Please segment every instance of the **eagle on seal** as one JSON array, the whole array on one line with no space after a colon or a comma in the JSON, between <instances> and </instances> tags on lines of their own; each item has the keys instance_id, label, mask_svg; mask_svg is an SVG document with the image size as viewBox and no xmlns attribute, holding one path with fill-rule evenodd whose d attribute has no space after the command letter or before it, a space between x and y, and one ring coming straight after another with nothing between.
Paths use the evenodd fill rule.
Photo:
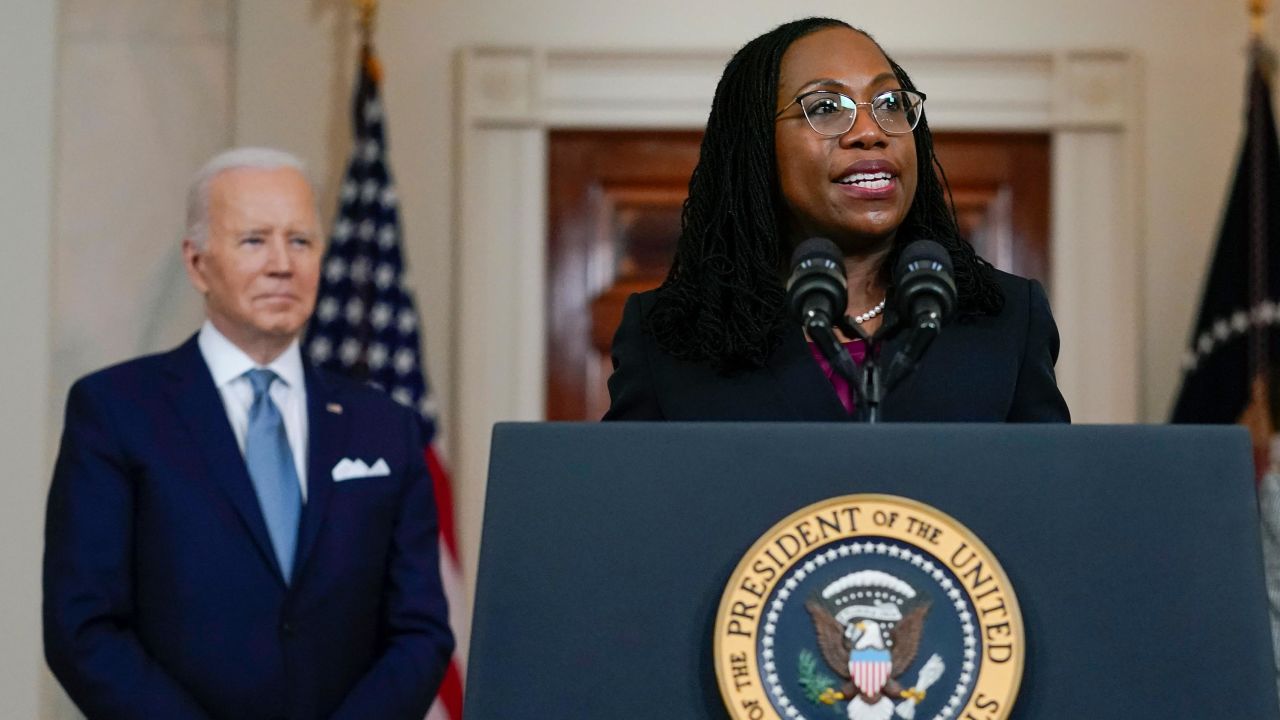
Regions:
<instances>
[{"instance_id":1,"label":"eagle on seal","mask_svg":"<svg viewBox=\"0 0 1280 720\"><path fill-rule=\"evenodd\" d=\"M855 618L847 624L841 623L817 597L808 600L805 606L812 619L823 658L835 673L845 681L839 689L827 688L818 698L829 705L841 700L848 701L847 711L849 720L889 720L895 711L894 700L910 701L911 709L901 708L899 714L906 718L925 694L923 688L904 688L899 681L900 676L908 670L916 658L929 606L929 602L920 602L891 624L870 618Z\"/></svg>"}]
</instances>

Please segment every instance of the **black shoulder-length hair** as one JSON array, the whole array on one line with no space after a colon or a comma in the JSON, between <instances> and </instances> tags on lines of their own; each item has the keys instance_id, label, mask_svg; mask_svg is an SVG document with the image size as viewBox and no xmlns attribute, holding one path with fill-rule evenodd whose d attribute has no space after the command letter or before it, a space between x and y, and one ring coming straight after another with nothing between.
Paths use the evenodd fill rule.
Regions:
<instances>
[{"instance_id":1,"label":"black shoulder-length hair","mask_svg":"<svg viewBox=\"0 0 1280 720\"><path fill-rule=\"evenodd\" d=\"M827 27L844 27L871 36L839 20L815 17L788 22L750 41L730 59L718 84L682 214L682 226L674 261L644 324L665 352L681 359L709 364L723 372L762 367L786 329L784 276L790 252L784 226L785 210L778 183L774 139L774 121L781 57L795 40ZM976 255L972 246L961 238L943 180L936 175L932 136L926 117L913 132L917 154L917 190L882 270L886 280L903 247L914 239L929 238L942 244L951 255L958 292L958 314L964 316L998 313L1004 300L988 263ZM903 89L916 90L906 71L885 54Z\"/></svg>"}]
</instances>

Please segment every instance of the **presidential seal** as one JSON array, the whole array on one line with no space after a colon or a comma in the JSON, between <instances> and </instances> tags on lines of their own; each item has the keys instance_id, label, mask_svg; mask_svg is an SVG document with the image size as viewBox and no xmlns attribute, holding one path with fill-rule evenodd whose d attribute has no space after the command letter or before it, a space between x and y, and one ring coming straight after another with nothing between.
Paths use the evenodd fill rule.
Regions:
<instances>
[{"instance_id":1,"label":"presidential seal","mask_svg":"<svg viewBox=\"0 0 1280 720\"><path fill-rule=\"evenodd\" d=\"M724 592L715 623L714 654L719 687L731 717L737 720L808 719L891 720L1002 720L1009 716L1021 679L1025 649L1023 624L1013 588L991 552L965 527L938 510L907 498L866 494L833 498L804 508L779 522L755 543L739 563Z\"/></svg>"}]
</instances>

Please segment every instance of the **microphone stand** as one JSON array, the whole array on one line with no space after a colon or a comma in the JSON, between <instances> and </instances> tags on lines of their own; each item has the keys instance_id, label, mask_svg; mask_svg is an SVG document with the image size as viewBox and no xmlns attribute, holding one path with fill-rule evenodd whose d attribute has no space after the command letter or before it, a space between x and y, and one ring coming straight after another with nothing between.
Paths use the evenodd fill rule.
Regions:
<instances>
[{"instance_id":1,"label":"microphone stand","mask_svg":"<svg viewBox=\"0 0 1280 720\"><path fill-rule=\"evenodd\" d=\"M906 344L894 357L886 373L886 385L891 389L913 372L932 341L939 335L942 325L942 320L939 312L931 310L916 319L914 325L909 328L910 334Z\"/></svg>"},{"instance_id":2,"label":"microphone stand","mask_svg":"<svg viewBox=\"0 0 1280 720\"><path fill-rule=\"evenodd\" d=\"M859 414L867 423L878 423L880 419L880 406L883 396L883 386L875 359L873 342L880 334L868 335L861 325L855 322L847 315L837 320L837 327L848 337L860 339L867 345L862 367L850 362L859 372L860 377L858 381L849 380L857 392L859 403ZM840 350L847 357L847 350L841 345Z\"/></svg>"},{"instance_id":3,"label":"microphone stand","mask_svg":"<svg viewBox=\"0 0 1280 720\"><path fill-rule=\"evenodd\" d=\"M832 321L822 312L809 312L803 325L831 366L854 388L859 418L871 424L880 422L880 410L884 395L914 371L926 350L941 331L942 323L941 313L934 310L921 315L902 329L897 327L898 320L892 311L885 314L883 323L874 335L870 335L848 315L835 319L834 324L846 337L860 339L866 344L867 352L862 366L854 363L847 350L837 339L832 328ZM908 332L906 344L894 356L883 372L876 363L874 341L894 331Z\"/></svg>"},{"instance_id":4,"label":"microphone stand","mask_svg":"<svg viewBox=\"0 0 1280 720\"><path fill-rule=\"evenodd\" d=\"M858 401L857 406L860 419L870 423L879 423L879 408L882 398L882 386L872 350L872 337L848 316L839 317L834 323L846 336L863 340L866 344L867 351L863 365L854 363L847 350L836 338L829 319L823 314L811 312L805 317L804 327L834 370L844 377L854 390Z\"/></svg>"},{"instance_id":5,"label":"microphone stand","mask_svg":"<svg viewBox=\"0 0 1280 720\"><path fill-rule=\"evenodd\" d=\"M884 395L915 370L925 352L942 329L942 314L939 308L929 308L904 327L898 328L899 319L892 310L885 313L883 323L874 335L870 335L849 316L838 317L833 323L846 337L860 339L866 344L867 350L862 366L854 363L847 350L835 337L831 321L824 313L812 312L805 319L804 326L834 370L847 380L856 394L859 419L872 423L880 423L880 408ZM876 363L874 341L896 332L908 332L906 343L894 356L883 373Z\"/></svg>"}]
</instances>

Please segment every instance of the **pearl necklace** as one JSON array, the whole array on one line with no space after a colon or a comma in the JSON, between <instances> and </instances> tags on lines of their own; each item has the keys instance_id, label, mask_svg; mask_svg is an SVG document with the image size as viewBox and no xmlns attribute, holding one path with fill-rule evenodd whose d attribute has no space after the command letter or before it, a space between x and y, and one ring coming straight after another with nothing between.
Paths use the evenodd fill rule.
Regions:
<instances>
[{"instance_id":1,"label":"pearl necklace","mask_svg":"<svg viewBox=\"0 0 1280 720\"><path fill-rule=\"evenodd\" d=\"M884 311L886 304L887 297L867 311L852 318L854 323L860 325L876 317Z\"/></svg>"}]
</instances>

